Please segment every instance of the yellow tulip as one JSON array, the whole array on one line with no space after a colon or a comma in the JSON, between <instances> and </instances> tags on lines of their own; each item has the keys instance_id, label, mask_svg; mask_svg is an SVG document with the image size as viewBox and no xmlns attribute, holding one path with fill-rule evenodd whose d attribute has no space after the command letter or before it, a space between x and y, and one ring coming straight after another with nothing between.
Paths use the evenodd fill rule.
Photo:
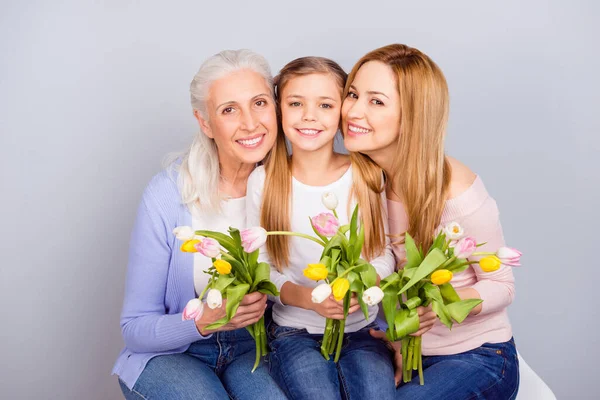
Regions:
<instances>
[{"instance_id":1,"label":"yellow tulip","mask_svg":"<svg viewBox=\"0 0 600 400\"><path fill-rule=\"evenodd\" d=\"M227 274L231 272L232 267L230 263L226 261L221 259L216 259L213 264L215 267L218 273L222 275Z\"/></svg>"},{"instance_id":2,"label":"yellow tulip","mask_svg":"<svg viewBox=\"0 0 600 400\"><path fill-rule=\"evenodd\" d=\"M315 281L323 280L327 278L328 272L327 267L323 264L308 264L308 267L303 270L303 274L308 278Z\"/></svg>"},{"instance_id":3,"label":"yellow tulip","mask_svg":"<svg viewBox=\"0 0 600 400\"><path fill-rule=\"evenodd\" d=\"M484 272L493 272L499 269L501 265L501 263L500 259L496 256L489 256L482 258L479 262L479 264L481 268Z\"/></svg>"},{"instance_id":4,"label":"yellow tulip","mask_svg":"<svg viewBox=\"0 0 600 400\"><path fill-rule=\"evenodd\" d=\"M196 248L195 247L196 244L200 243L200 240L196 239L191 239L193 240L188 240L184 242L181 246L181 251L186 252L193 253L197 252Z\"/></svg>"},{"instance_id":5,"label":"yellow tulip","mask_svg":"<svg viewBox=\"0 0 600 400\"><path fill-rule=\"evenodd\" d=\"M434 272L431 276L431 282L435 285L441 285L447 283L451 281L453 277L453 273L451 271L444 269L440 270L438 270Z\"/></svg>"},{"instance_id":6,"label":"yellow tulip","mask_svg":"<svg viewBox=\"0 0 600 400\"><path fill-rule=\"evenodd\" d=\"M335 299L335 300L339 301L343 299L350 287L350 283L347 279L343 278L338 278L340 279L335 280L333 284L332 285L332 293Z\"/></svg>"}]
</instances>

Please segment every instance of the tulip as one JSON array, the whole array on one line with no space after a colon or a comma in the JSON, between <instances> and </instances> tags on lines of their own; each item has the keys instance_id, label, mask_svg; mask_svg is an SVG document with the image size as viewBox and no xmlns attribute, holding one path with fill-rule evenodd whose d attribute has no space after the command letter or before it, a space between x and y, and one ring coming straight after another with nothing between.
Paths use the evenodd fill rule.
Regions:
<instances>
[{"instance_id":1,"label":"tulip","mask_svg":"<svg viewBox=\"0 0 600 400\"><path fill-rule=\"evenodd\" d=\"M350 287L350 282L345 278L339 278L333 282L332 287L332 292L335 299L335 300L339 301L343 299Z\"/></svg>"},{"instance_id":2,"label":"tulip","mask_svg":"<svg viewBox=\"0 0 600 400\"><path fill-rule=\"evenodd\" d=\"M493 272L499 269L501 265L501 261L498 257L491 255L493 256L489 256L482 258L479 262L479 264L481 268L484 272Z\"/></svg>"},{"instance_id":3,"label":"tulip","mask_svg":"<svg viewBox=\"0 0 600 400\"><path fill-rule=\"evenodd\" d=\"M445 232L447 238L451 240L457 240L461 239L464 234L464 231L462 227L456 222L452 222L450 223L444 227L444 234Z\"/></svg>"},{"instance_id":4,"label":"tulip","mask_svg":"<svg viewBox=\"0 0 600 400\"><path fill-rule=\"evenodd\" d=\"M326 192L322 195L321 199L324 206L328 209L332 211L336 209L338 205L338 199L334 192Z\"/></svg>"},{"instance_id":5,"label":"tulip","mask_svg":"<svg viewBox=\"0 0 600 400\"><path fill-rule=\"evenodd\" d=\"M189 301L185 307L182 314L182 320L194 320L196 321L200 319L203 313L204 304L197 298L196 298Z\"/></svg>"},{"instance_id":6,"label":"tulip","mask_svg":"<svg viewBox=\"0 0 600 400\"><path fill-rule=\"evenodd\" d=\"M321 213L316 216L311 218L311 222L316 231L320 234L326 237L332 237L336 234L339 227L339 222L332 213Z\"/></svg>"},{"instance_id":7,"label":"tulip","mask_svg":"<svg viewBox=\"0 0 600 400\"><path fill-rule=\"evenodd\" d=\"M376 305L381 302L384 296L384 292L377 286L373 286L364 291L362 298L363 302L367 304L368 306L372 306Z\"/></svg>"},{"instance_id":8,"label":"tulip","mask_svg":"<svg viewBox=\"0 0 600 400\"><path fill-rule=\"evenodd\" d=\"M196 250L206 257L213 258L217 257L220 253L220 246L219 242L211 238L203 238L200 242L195 245Z\"/></svg>"},{"instance_id":9,"label":"tulip","mask_svg":"<svg viewBox=\"0 0 600 400\"><path fill-rule=\"evenodd\" d=\"M226 261L221 259L216 259L213 264L219 274L224 275L229 274L231 271L232 267L230 263Z\"/></svg>"},{"instance_id":10,"label":"tulip","mask_svg":"<svg viewBox=\"0 0 600 400\"><path fill-rule=\"evenodd\" d=\"M267 232L264 228L260 227L254 227L243 230L240 234L242 241L242 245L246 253L251 253L265 244L267 239Z\"/></svg>"},{"instance_id":11,"label":"tulip","mask_svg":"<svg viewBox=\"0 0 600 400\"><path fill-rule=\"evenodd\" d=\"M442 285L451 281L453 277L453 275L451 271L445 269L441 269L434 272L431 276L431 282L435 285Z\"/></svg>"},{"instance_id":12,"label":"tulip","mask_svg":"<svg viewBox=\"0 0 600 400\"><path fill-rule=\"evenodd\" d=\"M303 270L303 274L308 278L315 281L323 280L327 278L329 272L324 264L308 264L308 267Z\"/></svg>"},{"instance_id":13,"label":"tulip","mask_svg":"<svg viewBox=\"0 0 600 400\"><path fill-rule=\"evenodd\" d=\"M326 283L323 283L314 288L311 294L311 299L313 303L321 304L319 303L321 303L331 295L332 291L332 289L330 285Z\"/></svg>"},{"instance_id":14,"label":"tulip","mask_svg":"<svg viewBox=\"0 0 600 400\"><path fill-rule=\"evenodd\" d=\"M208 307L212 309L219 308L222 306L222 295L220 291L216 289L210 289L208 292L206 300Z\"/></svg>"},{"instance_id":15,"label":"tulip","mask_svg":"<svg viewBox=\"0 0 600 400\"><path fill-rule=\"evenodd\" d=\"M500 259L501 263L510 266L520 266L521 264L519 263L522 253L514 248L502 247L497 250L496 256Z\"/></svg>"},{"instance_id":16,"label":"tulip","mask_svg":"<svg viewBox=\"0 0 600 400\"><path fill-rule=\"evenodd\" d=\"M178 240L183 241L188 241L194 239L195 235L194 231L191 227L187 226L179 226L175 228L172 231Z\"/></svg>"},{"instance_id":17,"label":"tulip","mask_svg":"<svg viewBox=\"0 0 600 400\"><path fill-rule=\"evenodd\" d=\"M183 252L193 253L197 252L196 245L200 243L200 240L196 239L191 239L193 240L188 240L183 243L180 248Z\"/></svg>"},{"instance_id":18,"label":"tulip","mask_svg":"<svg viewBox=\"0 0 600 400\"><path fill-rule=\"evenodd\" d=\"M454 248L454 254L457 258L461 258L463 259L471 256L475 251L477 247L477 244L475 239L471 237L466 237L461 239L460 239Z\"/></svg>"}]
</instances>

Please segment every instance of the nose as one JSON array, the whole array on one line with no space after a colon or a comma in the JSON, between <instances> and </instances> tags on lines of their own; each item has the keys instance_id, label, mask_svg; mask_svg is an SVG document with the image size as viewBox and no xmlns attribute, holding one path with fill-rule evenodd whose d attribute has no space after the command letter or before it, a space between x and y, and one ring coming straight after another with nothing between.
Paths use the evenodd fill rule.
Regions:
<instances>
[{"instance_id":1,"label":"nose","mask_svg":"<svg viewBox=\"0 0 600 400\"><path fill-rule=\"evenodd\" d=\"M249 110L242 113L241 124L241 128L250 132L254 131L258 128L259 124L259 118L253 111Z\"/></svg>"},{"instance_id":2,"label":"nose","mask_svg":"<svg viewBox=\"0 0 600 400\"><path fill-rule=\"evenodd\" d=\"M346 109L346 118L349 119L360 119L364 117L364 106L360 100L356 101L354 101L349 104Z\"/></svg>"},{"instance_id":3,"label":"nose","mask_svg":"<svg viewBox=\"0 0 600 400\"><path fill-rule=\"evenodd\" d=\"M306 122L312 122L316 121L316 119L314 111L312 106L308 106L308 104L303 110L302 120Z\"/></svg>"}]
</instances>

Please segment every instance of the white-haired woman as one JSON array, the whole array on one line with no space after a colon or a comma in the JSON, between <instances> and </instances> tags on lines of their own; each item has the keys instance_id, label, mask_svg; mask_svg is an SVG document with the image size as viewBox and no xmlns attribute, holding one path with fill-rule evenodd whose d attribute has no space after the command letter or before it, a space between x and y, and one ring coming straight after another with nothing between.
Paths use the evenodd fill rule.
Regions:
<instances>
[{"instance_id":1,"label":"white-haired woman","mask_svg":"<svg viewBox=\"0 0 600 400\"><path fill-rule=\"evenodd\" d=\"M126 288L121 324L125 345L112 372L117 375L126 399L154 398L171 399L221 399L226 398L265 399L285 397L263 365L251 374L255 353L254 341L244 327L258 321L266 309L266 296L258 293L247 294L229 324L209 332L205 327L224 316L224 307L213 310L207 307L199 320L182 320L182 312L187 302L197 296L206 284L208 276L204 272L211 260L196 254L180 252L179 243L172 232L175 227L185 225L206 229L226 231L229 226L245 228L245 198L247 177L273 146L277 131L272 76L267 61L261 56L248 50L222 51L205 61L191 83L191 102L200 130L188 151L151 180L142 197L131 239Z\"/></svg>"}]
</instances>

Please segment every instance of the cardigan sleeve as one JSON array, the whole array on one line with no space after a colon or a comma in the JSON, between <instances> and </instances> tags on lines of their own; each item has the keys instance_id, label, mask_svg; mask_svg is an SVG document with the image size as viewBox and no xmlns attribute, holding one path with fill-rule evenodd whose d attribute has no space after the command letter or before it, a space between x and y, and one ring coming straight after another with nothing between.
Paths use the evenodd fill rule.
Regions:
<instances>
[{"instance_id":1,"label":"cardigan sleeve","mask_svg":"<svg viewBox=\"0 0 600 400\"><path fill-rule=\"evenodd\" d=\"M210 336L203 337L199 332L193 320L182 321L182 313L169 314L165 304L165 298L170 261L173 250L168 240L171 230L158 197L159 193L154 193L150 185L146 190L138 209L130 243L124 304L121 319L122 334L127 348L135 352L157 352L173 350Z\"/></svg>"}]
</instances>

